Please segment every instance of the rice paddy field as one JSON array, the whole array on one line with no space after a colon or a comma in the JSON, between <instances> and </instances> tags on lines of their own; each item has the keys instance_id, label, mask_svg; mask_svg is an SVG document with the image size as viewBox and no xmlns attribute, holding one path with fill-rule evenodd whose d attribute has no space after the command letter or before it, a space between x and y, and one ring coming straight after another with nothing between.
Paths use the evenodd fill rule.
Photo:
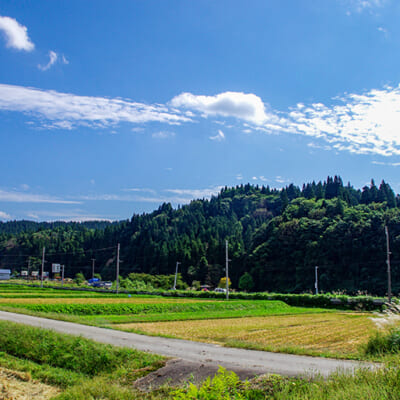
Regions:
<instances>
[{"instance_id":1,"label":"rice paddy field","mask_svg":"<svg viewBox=\"0 0 400 400\"><path fill-rule=\"evenodd\" d=\"M156 335L215 343L222 345L279 352L345 358L363 358L362 348L377 330L376 316L367 312L356 312L310 308L292 307L281 301L263 300L229 300L178 298L167 298L159 296L141 296L109 293L81 292L15 285L2 283L0 287L0 309L8 311L18 312L151 335Z\"/></svg>"}]
</instances>

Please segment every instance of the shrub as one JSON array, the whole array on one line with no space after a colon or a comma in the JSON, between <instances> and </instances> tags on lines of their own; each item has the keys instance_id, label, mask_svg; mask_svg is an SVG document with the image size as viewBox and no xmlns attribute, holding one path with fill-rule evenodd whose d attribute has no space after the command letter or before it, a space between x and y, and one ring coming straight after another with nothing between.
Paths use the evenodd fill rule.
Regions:
<instances>
[{"instance_id":1,"label":"shrub","mask_svg":"<svg viewBox=\"0 0 400 400\"><path fill-rule=\"evenodd\" d=\"M228 400L235 399L239 400L244 399L252 400L265 399L265 395L259 390L255 389L251 389L248 381L242 382L234 372L229 372L221 366L212 380L209 376L199 388L190 382L186 389L178 389L172 393L174 400L183 400L187 399L196 400Z\"/></svg>"},{"instance_id":2,"label":"shrub","mask_svg":"<svg viewBox=\"0 0 400 400\"><path fill-rule=\"evenodd\" d=\"M372 354L377 355L375 354L395 353L400 352L400 329L399 328L395 329L391 329L388 333L377 332L376 335L370 338L366 346L366 350L365 350L367 354Z\"/></svg>"}]
</instances>

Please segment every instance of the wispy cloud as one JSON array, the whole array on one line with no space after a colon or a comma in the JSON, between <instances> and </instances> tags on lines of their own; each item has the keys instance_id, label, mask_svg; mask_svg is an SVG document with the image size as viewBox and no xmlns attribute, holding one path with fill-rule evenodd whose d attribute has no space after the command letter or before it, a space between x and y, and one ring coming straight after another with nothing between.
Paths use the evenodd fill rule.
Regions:
<instances>
[{"instance_id":1,"label":"wispy cloud","mask_svg":"<svg viewBox=\"0 0 400 400\"><path fill-rule=\"evenodd\" d=\"M169 131L160 131L152 134L152 137L156 139L167 139L175 137L175 132Z\"/></svg>"},{"instance_id":2,"label":"wispy cloud","mask_svg":"<svg viewBox=\"0 0 400 400\"><path fill-rule=\"evenodd\" d=\"M158 105L149 105L116 98L112 99L101 97L80 96L72 94L26 87L0 84L0 110L17 111L38 116L47 119L47 128L65 128L69 129L77 125L81 125L93 127L101 127L122 122L134 123L159 122L173 124L190 121L188 117L175 113L170 112L166 106Z\"/></svg>"},{"instance_id":3,"label":"wispy cloud","mask_svg":"<svg viewBox=\"0 0 400 400\"><path fill-rule=\"evenodd\" d=\"M300 104L289 115L291 121L289 124L294 131L305 135L325 139L335 150L345 150L359 154L377 154L385 156L400 154L400 138L397 127L400 123L400 87L387 87L380 90L371 90L362 94L349 94L333 100L334 104L329 106L319 103L306 106Z\"/></svg>"},{"instance_id":4,"label":"wispy cloud","mask_svg":"<svg viewBox=\"0 0 400 400\"><path fill-rule=\"evenodd\" d=\"M243 180L243 175L240 173L236 175L236 179L239 180Z\"/></svg>"},{"instance_id":5,"label":"wispy cloud","mask_svg":"<svg viewBox=\"0 0 400 400\"><path fill-rule=\"evenodd\" d=\"M127 189L122 189L123 191L132 192L138 192L151 193L155 193L157 192L153 189L147 188L125 188Z\"/></svg>"},{"instance_id":6,"label":"wispy cloud","mask_svg":"<svg viewBox=\"0 0 400 400\"><path fill-rule=\"evenodd\" d=\"M31 41L27 33L27 28L19 23L14 19L6 16L0 16L0 31L2 31L5 37L6 41L6 46L18 50L28 51L29 52L33 50L35 46Z\"/></svg>"},{"instance_id":7,"label":"wispy cloud","mask_svg":"<svg viewBox=\"0 0 400 400\"><path fill-rule=\"evenodd\" d=\"M386 162L372 161L372 164L378 165L391 166L396 167L400 166L400 162Z\"/></svg>"},{"instance_id":8,"label":"wispy cloud","mask_svg":"<svg viewBox=\"0 0 400 400\"><path fill-rule=\"evenodd\" d=\"M359 154L375 154L385 156L400 155L400 137L396 128L400 125L400 87L387 86L381 89L373 89L360 94L352 93L331 99L328 103L299 104L287 111L273 110L262 102L261 98L253 94L227 92L211 96L196 96L189 93L185 93L174 98L169 105L150 105L117 98L93 97L76 95L16 86L0 84L0 110L16 111L38 116L41 127L50 128L73 129L77 126L103 127L123 122L134 123L143 123L158 122L170 125L193 122L202 118L213 118L217 119L234 117L238 119L238 128L250 133L255 132L270 134L290 133L325 140L325 150L344 151ZM168 130L162 130L151 134L155 139L166 139L174 137L175 133ZM190 108L197 113L195 117L188 118L180 108ZM209 138L213 140L224 140L225 136L221 129L218 134ZM313 141L310 147L321 146Z\"/></svg>"},{"instance_id":9,"label":"wispy cloud","mask_svg":"<svg viewBox=\"0 0 400 400\"><path fill-rule=\"evenodd\" d=\"M1 211L0 212L0 220L8 220L12 219L11 215L5 212Z\"/></svg>"},{"instance_id":10,"label":"wispy cloud","mask_svg":"<svg viewBox=\"0 0 400 400\"><path fill-rule=\"evenodd\" d=\"M209 139L220 142L225 140L225 135L222 130L218 130L218 131L217 135L213 136L210 136Z\"/></svg>"},{"instance_id":11,"label":"wispy cloud","mask_svg":"<svg viewBox=\"0 0 400 400\"><path fill-rule=\"evenodd\" d=\"M45 65L43 65L39 64L38 67L40 70L45 71L46 71L52 67L56 62L58 58L58 57L57 53L53 51L49 51L49 60L47 64Z\"/></svg>"},{"instance_id":12,"label":"wispy cloud","mask_svg":"<svg viewBox=\"0 0 400 400\"><path fill-rule=\"evenodd\" d=\"M88 214L81 210L65 210L57 211L41 210L39 211L33 211L26 213L27 217L35 220L58 221L75 222L100 221L113 221L114 219L95 214Z\"/></svg>"},{"instance_id":13,"label":"wispy cloud","mask_svg":"<svg viewBox=\"0 0 400 400\"><path fill-rule=\"evenodd\" d=\"M373 11L382 7L386 5L391 1L389 0L345 0L345 2L349 8L349 11L354 11L360 13L364 11L366 11L373 12Z\"/></svg>"},{"instance_id":14,"label":"wispy cloud","mask_svg":"<svg viewBox=\"0 0 400 400\"><path fill-rule=\"evenodd\" d=\"M192 199L207 198L208 198L219 193L222 187L223 186L216 186L216 187L201 189L166 189L165 192L176 194L182 196L186 196Z\"/></svg>"},{"instance_id":15,"label":"wispy cloud","mask_svg":"<svg viewBox=\"0 0 400 400\"><path fill-rule=\"evenodd\" d=\"M275 179L276 182L280 184L287 183L289 182L289 180L284 178L280 176L276 176Z\"/></svg>"},{"instance_id":16,"label":"wispy cloud","mask_svg":"<svg viewBox=\"0 0 400 400\"><path fill-rule=\"evenodd\" d=\"M27 203L41 203L64 204L79 204L79 201L61 199L56 197L45 195L39 194L35 194L24 192L12 191L0 190L0 202L4 202Z\"/></svg>"}]
</instances>

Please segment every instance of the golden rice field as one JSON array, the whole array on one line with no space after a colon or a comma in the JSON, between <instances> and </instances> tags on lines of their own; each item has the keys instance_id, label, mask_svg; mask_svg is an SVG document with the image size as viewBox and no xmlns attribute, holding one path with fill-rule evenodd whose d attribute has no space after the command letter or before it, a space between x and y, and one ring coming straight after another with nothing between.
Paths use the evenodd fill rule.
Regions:
<instances>
[{"instance_id":1,"label":"golden rice field","mask_svg":"<svg viewBox=\"0 0 400 400\"><path fill-rule=\"evenodd\" d=\"M359 352L360 346L367 343L369 336L376 332L376 328L370 313L353 313L337 312L333 313L292 315L227 319L219 320L205 320L124 324L113 325L113 328L129 331L138 331L153 335L165 335L190 340L226 345L232 345L270 351L293 352L300 354L327 355L341 357L355 355Z\"/></svg>"}]
</instances>

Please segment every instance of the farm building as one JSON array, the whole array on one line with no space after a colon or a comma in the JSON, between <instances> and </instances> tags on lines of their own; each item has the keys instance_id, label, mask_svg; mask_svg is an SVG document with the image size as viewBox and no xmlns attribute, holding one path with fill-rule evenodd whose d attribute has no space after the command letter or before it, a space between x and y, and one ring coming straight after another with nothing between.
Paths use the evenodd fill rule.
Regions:
<instances>
[{"instance_id":1,"label":"farm building","mask_svg":"<svg viewBox=\"0 0 400 400\"><path fill-rule=\"evenodd\" d=\"M11 271L12 270L6 269L0 269L0 280L8 280L10 279Z\"/></svg>"}]
</instances>

